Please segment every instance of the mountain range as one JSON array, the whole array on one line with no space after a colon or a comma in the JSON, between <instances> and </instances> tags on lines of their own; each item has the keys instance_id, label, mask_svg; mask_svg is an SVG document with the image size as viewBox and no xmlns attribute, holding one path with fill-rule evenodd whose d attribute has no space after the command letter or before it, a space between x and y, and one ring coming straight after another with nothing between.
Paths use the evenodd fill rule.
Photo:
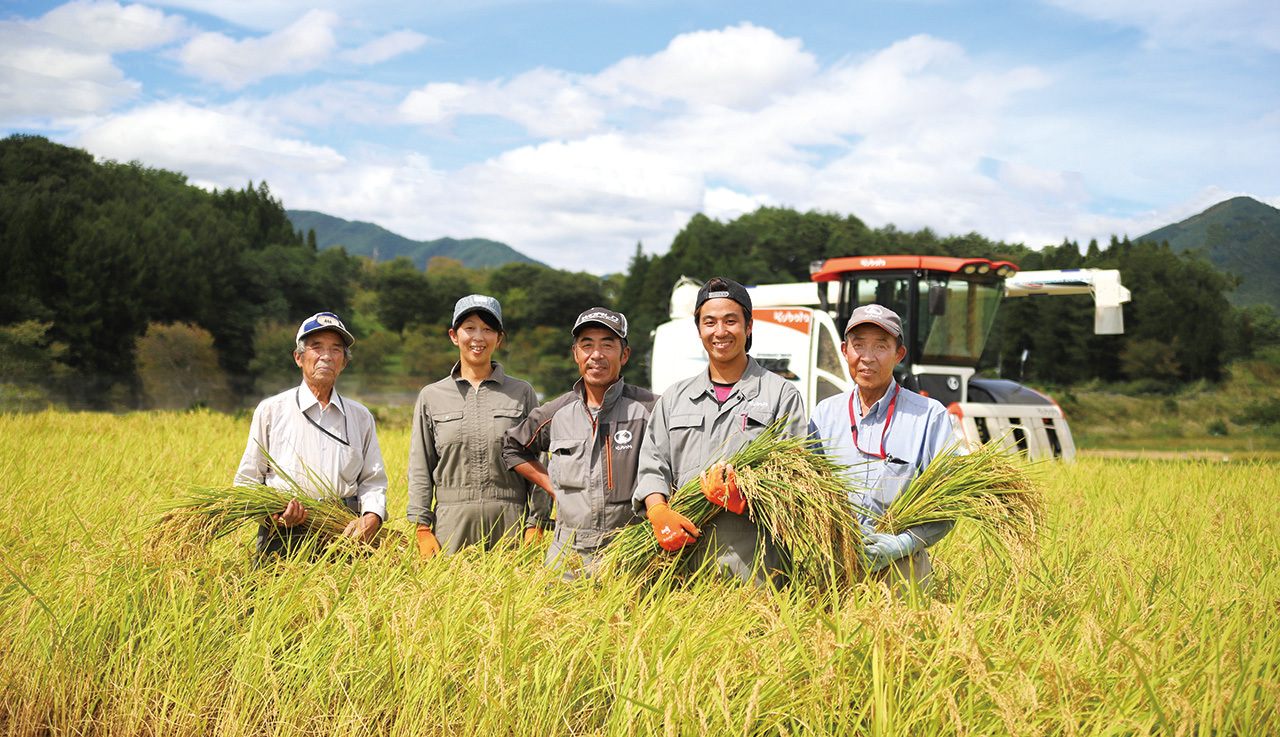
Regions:
<instances>
[{"instance_id":1,"label":"mountain range","mask_svg":"<svg viewBox=\"0 0 1280 737\"><path fill-rule=\"evenodd\" d=\"M1280 312L1280 210L1249 197L1239 196L1222 202L1178 223L1163 227L1136 239L1157 242L1167 241L1171 249L1178 253L1195 248L1219 270L1243 277L1243 281L1234 292L1227 292L1227 299L1237 308L1267 303Z\"/></svg>"},{"instance_id":2,"label":"mountain range","mask_svg":"<svg viewBox=\"0 0 1280 737\"><path fill-rule=\"evenodd\" d=\"M419 269L425 269L431 259L438 256L458 260L467 268L497 267L510 262L541 263L500 242L479 238L456 239L447 237L429 241L415 241L368 222L350 221L318 212L306 210L286 210L286 214L296 230L304 232L314 229L318 248L343 246L349 254L371 257L380 262L402 256L410 258Z\"/></svg>"}]
</instances>

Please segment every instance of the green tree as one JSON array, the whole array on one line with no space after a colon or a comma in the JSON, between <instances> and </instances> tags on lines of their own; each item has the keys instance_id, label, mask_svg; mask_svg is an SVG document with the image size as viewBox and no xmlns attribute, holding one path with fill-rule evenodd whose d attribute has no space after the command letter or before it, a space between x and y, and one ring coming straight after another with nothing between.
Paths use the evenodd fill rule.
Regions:
<instances>
[{"instance_id":1,"label":"green tree","mask_svg":"<svg viewBox=\"0 0 1280 737\"><path fill-rule=\"evenodd\" d=\"M219 367L212 336L208 331L190 324L166 325L152 323L138 342L139 372L144 390L154 408L185 408L205 406L227 409L231 404L225 376Z\"/></svg>"}]
</instances>

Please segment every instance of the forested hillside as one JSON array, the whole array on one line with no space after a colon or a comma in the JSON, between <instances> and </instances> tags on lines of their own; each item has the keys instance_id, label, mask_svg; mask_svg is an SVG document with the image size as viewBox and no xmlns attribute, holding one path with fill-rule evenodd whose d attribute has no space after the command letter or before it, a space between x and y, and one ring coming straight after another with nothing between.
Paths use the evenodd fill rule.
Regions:
<instances>
[{"instance_id":1,"label":"forested hillside","mask_svg":"<svg viewBox=\"0 0 1280 737\"><path fill-rule=\"evenodd\" d=\"M134 344L152 323L191 323L211 334L221 367L234 379L249 376L255 327L264 321L301 319L319 303L345 310L351 292L345 275L356 267L342 250L318 254L296 233L265 185L211 193L188 184L182 174L146 168L140 164L95 163L90 154L36 137L16 135L0 141L0 246L6 267L0 271L0 320L7 326L24 325L28 348L47 348L74 376L67 390L86 398L99 397L113 386L131 386L136 376ZM55 371L37 362L7 370L42 377Z\"/></svg>"},{"instance_id":2,"label":"forested hillside","mask_svg":"<svg viewBox=\"0 0 1280 737\"><path fill-rule=\"evenodd\" d=\"M453 259L472 269L493 268L514 262L542 264L503 243L481 238L456 239L447 237L429 241L416 241L397 234L371 223L347 220L310 210L287 210L286 214L296 229L303 232L314 231L317 245L321 249L343 247L349 254L370 257L376 261L393 260L399 257L407 257L421 270L425 270L432 257L441 257Z\"/></svg>"},{"instance_id":3,"label":"forested hillside","mask_svg":"<svg viewBox=\"0 0 1280 737\"><path fill-rule=\"evenodd\" d=\"M353 359L342 380L354 390L408 395L446 374L458 355L446 336L453 302L470 292L490 293L502 302L508 335L496 358L547 396L566 390L578 374L569 354L570 326L579 311L595 305L616 306L630 316L633 358L625 373L631 382L648 384L649 331L667 319L670 289L682 275L704 280L719 273L749 284L807 280L811 261L840 256L911 254L990 257L1012 260L1025 269L1095 267L1120 269L1134 300L1125 307L1125 336L1092 336L1092 301L1087 297L1012 299L1003 306L982 364L985 373L1060 385L1099 380L1157 392L1191 380L1219 378L1227 361L1266 351L1280 364L1280 325L1269 306L1235 309L1226 301L1236 281L1201 258L1176 254L1169 246L1112 239L1106 246L1068 242L1039 250L989 240L977 234L951 236L868 227L854 216L766 207L727 223L695 215L661 256L637 246L627 273L605 278L520 262L470 269L457 259L435 256L423 268L406 257L375 262L337 248L323 249L293 222L265 183L238 190L208 191L189 185L183 175L134 163L96 162L85 152L19 134L0 141L0 340L0 410L54 401L78 407L122 408L205 405L234 409L299 380L290 352L298 322L318 310L337 311L358 336Z\"/></svg>"},{"instance_id":4,"label":"forested hillside","mask_svg":"<svg viewBox=\"0 0 1280 737\"><path fill-rule=\"evenodd\" d=\"M1240 277L1238 288L1228 294L1229 301L1236 306L1268 305L1280 311L1280 210L1248 197L1235 197L1211 207L1199 214L1178 223L1163 227L1138 239L1157 243L1166 242L1176 254L1194 249L1221 271Z\"/></svg>"}]
</instances>

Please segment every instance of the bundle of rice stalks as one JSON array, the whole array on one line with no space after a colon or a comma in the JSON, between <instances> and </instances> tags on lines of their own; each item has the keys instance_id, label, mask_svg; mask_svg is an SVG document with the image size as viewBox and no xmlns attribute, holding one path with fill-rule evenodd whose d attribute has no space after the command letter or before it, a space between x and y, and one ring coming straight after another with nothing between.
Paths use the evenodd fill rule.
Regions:
<instances>
[{"instance_id":1,"label":"bundle of rice stalks","mask_svg":"<svg viewBox=\"0 0 1280 737\"><path fill-rule=\"evenodd\" d=\"M747 501L746 515L789 551L792 559L792 581L824 587L856 580L859 574L860 533L849 503L847 481L840 475L844 467L811 450L811 440L805 437L783 437L784 417L725 461L737 470L737 484ZM662 549L648 524L631 526L620 532L601 554L600 576L629 575L648 582L687 558L700 542L671 554ZM669 507L700 527L725 509L708 501L701 491L699 479L694 478L675 491L668 500Z\"/></svg>"},{"instance_id":2,"label":"bundle of rice stalks","mask_svg":"<svg viewBox=\"0 0 1280 737\"><path fill-rule=\"evenodd\" d=\"M192 487L184 496L168 507L160 523L161 535L169 537L186 537L208 541L233 532L246 524L270 524L270 515L282 512L291 499L296 499L306 511L306 518L300 527L304 534L317 536L322 539L338 538L356 517L342 502L325 479L306 468L307 476L313 487L322 489L322 498L316 499L294 479L280 472L289 489L283 490L259 484L236 485L223 487ZM383 526L372 541L372 545L380 545L390 538L402 540L403 536ZM278 469L278 464L267 454L268 463Z\"/></svg>"},{"instance_id":3,"label":"bundle of rice stalks","mask_svg":"<svg viewBox=\"0 0 1280 737\"><path fill-rule=\"evenodd\" d=\"M1045 507L1043 494L1036 479L1041 466L1034 464L1029 465L1018 456L1008 453L1000 442L990 442L965 455L955 455L952 448L937 457L903 490L896 496L876 526L876 531L898 534L914 526L933 522L967 520L974 524L979 536L1007 561L1013 551L1033 548L1044 520Z\"/></svg>"},{"instance_id":4,"label":"bundle of rice stalks","mask_svg":"<svg viewBox=\"0 0 1280 737\"><path fill-rule=\"evenodd\" d=\"M204 527L215 538L231 533L247 523L259 524L267 521L270 515L281 512L292 497L296 498L306 510L306 518L303 524L308 533L324 537L338 537L356 516L339 501L331 498L317 500L305 494L292 495L275 488L256 484L241 486L192 488L167 511L166 520L176 521L185 518L187 530L195 530Z\"/></svg>"}]
</instances>

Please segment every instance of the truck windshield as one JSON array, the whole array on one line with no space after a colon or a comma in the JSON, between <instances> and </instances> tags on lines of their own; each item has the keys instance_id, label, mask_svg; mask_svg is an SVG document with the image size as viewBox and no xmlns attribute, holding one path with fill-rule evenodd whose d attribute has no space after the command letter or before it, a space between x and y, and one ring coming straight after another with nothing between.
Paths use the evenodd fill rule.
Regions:
<instances>
[{"instance_id":1,"label":"truck windshield","mask_svg":"<svg viewBox=\"0 0 1280 737\"><path fill-rule=\"evenodd\" d=\"M945 313L940 315L928 315L928 294L930 285L942 282L921 280L919 286L920 317L924 342L921 363L948 365L975 365L980 358L997 313L1002 294L1000 285L970 282L954 278L948 283L942 283L947 290Z\"/></svg>"}]
</instances>

